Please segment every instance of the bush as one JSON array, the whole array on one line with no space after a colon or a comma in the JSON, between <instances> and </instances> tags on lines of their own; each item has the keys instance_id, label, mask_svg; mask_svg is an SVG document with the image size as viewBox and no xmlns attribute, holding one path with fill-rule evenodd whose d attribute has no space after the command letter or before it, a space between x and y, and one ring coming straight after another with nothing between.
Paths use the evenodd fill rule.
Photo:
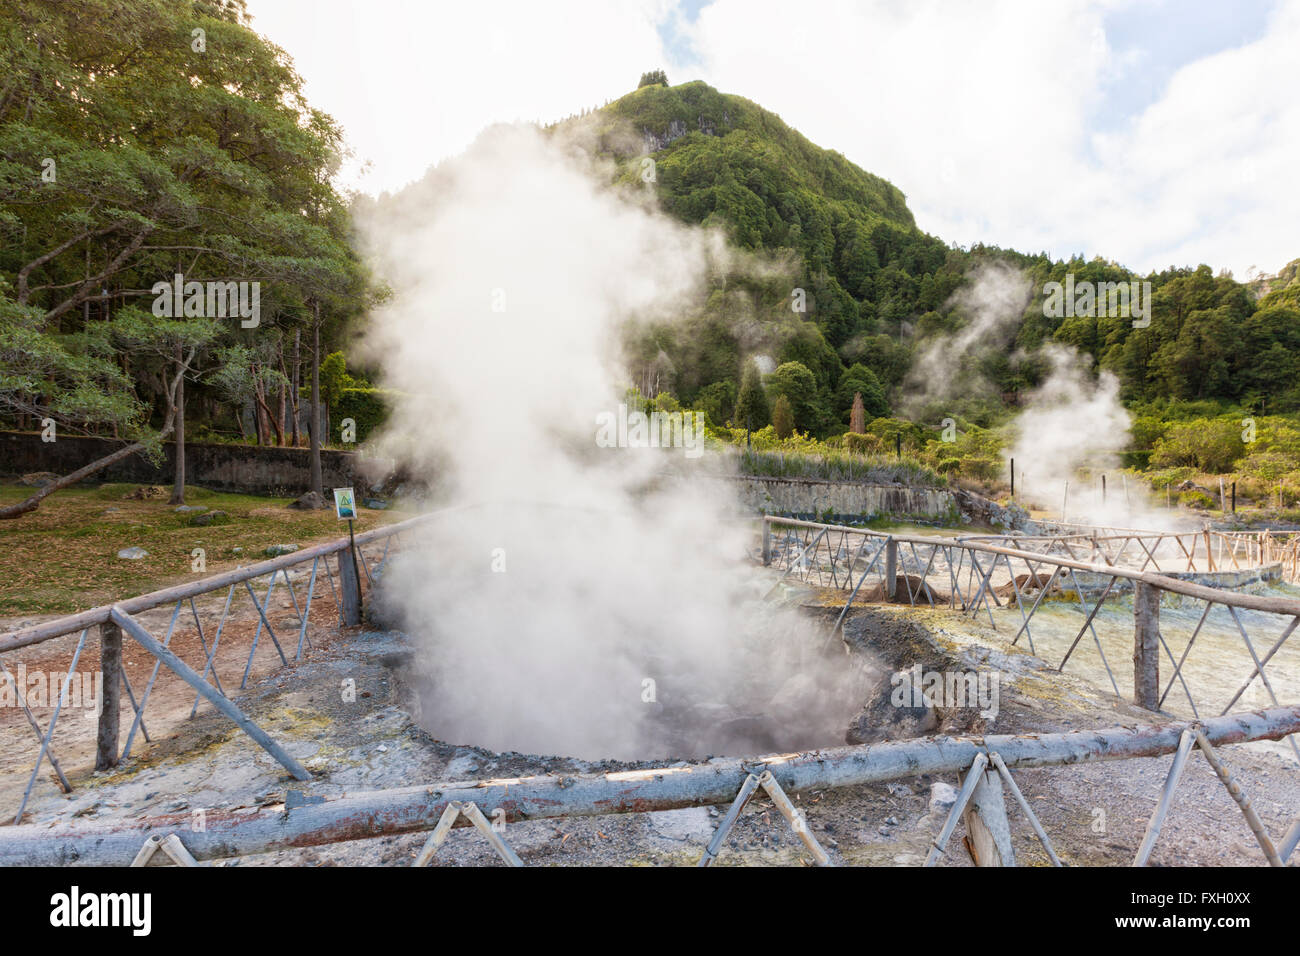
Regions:
<instances>
[{"instance_id":1,"label":"bush","mask_svg":"<svg viewBox=\"0 0 1300 956\"><path fill-rule=\"evenodd\" d=\"M865 455L879 455L886 451L884 443L878 436L868 433L859 434L850 432L841 436L842 446L851 453Z\"/></svg>"},{"instance_id":2,"label":"bush","mask_svg":"<svg viewBox=\"0 0 1300 956\"><path fill-rule=\"evenodd\" d=\"M787 397L783 395L777 398L772 411L772 426L778 438L784 440L790 437L794 430L794 418L790 403Z\"/></svg>"},{"instance_id":3,"label":"bush","mask_svg":"<svg viewBox=\"0 0 1300 956\"><path fill-rule=\"evenodd\" d=\"M965 457L960 460L960 472L961 476L984 482L991 482L997 480L1000 476L1003 468L1001 460L977 457Z\"/></svg>"},{"instance_id":4,"label":"bush","mask_svg":"<svg viewBox=\"0 0 1300 956\"><path fill-rule=\"evenodd\" d=\"M1214 507L1214 501L1209 495L1201 491L1195 490L1188 490L1180 494L1178 498L1179 504L1183 506L1203 510L1208 510Z\"/></svg>"},{"instance_id":5,"label":"bush","mask_svg":"<svg viewBox=\"0 0 1300 956\"><path fill-rule=\"evenodd\" d=\"M1233 464L1246 450L1241 438L1241 426L1237 420L1221 419L1200 419L1172 424L1165 435L1156 440L1149 462L1156 467L1191 466L1208 473L1224 473L1232 470Z\"/></svg>"},{"instance_id":6,"label":"bush","mask_svg":"<svg viewBox=\"0 0 1300 956\"><path fill-rule=\"evenodd\" d=\"M356 425L356 441L359 443L364 441L387 420L393 393L389 390L376 388L343 388L337 402L331 409L331 424L334 431L339 433L343 419L352 418ZM335 434L330 437L336 440L339 436Z\"/></svg>"}]
</instances>

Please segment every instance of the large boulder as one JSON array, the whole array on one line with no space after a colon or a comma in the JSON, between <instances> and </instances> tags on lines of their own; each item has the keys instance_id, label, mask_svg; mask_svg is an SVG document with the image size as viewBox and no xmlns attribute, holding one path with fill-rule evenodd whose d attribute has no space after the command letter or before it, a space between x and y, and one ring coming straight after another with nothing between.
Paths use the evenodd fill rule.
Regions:
<instances>
[{"instance_id":1,"label":"large boulder","mask_svg":"<svg viewBox=\"0 0 1300 956\"><path fill-rule=\"evenodd\" d=\"M313 491L309 491L301 496L288 506L300 510L319 510L328 507L322 495Z\"/></svg>"}]
</instances>

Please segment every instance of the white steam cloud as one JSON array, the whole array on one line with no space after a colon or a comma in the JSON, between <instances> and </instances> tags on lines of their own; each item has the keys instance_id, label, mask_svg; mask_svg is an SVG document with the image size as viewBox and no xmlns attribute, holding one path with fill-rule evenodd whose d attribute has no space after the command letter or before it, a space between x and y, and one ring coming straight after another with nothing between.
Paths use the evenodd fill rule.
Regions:
<instances>
[{"instance_id":1,"label":"white steam cloud","mask_svg":"<svg viewBox=\"0 0 1300 956\"><path fill-rule=\"evenodd\" d=\"M999 261L992 261L975 267L970 283L957 291L949 304L958 307L968 322L957 331L929 342L918 352L903 384L904 414L915 415L931 405L958 397L968 398L995 395L993 388L972 366L975 360L990 350L1005 348L1033 293L1031 283L1019 269Z\"/></svg>"},{"instance_id":2,"label":"white steam cloud","mask_svg":"<svg viewBox=\"0 0 1300 956\"><path fill-rule=\"evenodd\" d=\"M1052 511L1066 505L1068 483L1074 500L1068 515L1070 521L1122 525L1130 520L1130 510L1125 501L1125 486L1118 475L1111 474L1110 493L1103 504L1100 497L1099 475L1120 468L1120 454L1129 442L1130 417L1119 401L1119 380L1105 369L1095 380L1090 371L1088 359L1071 348L1052 343L1042 349L1053 368L1041 386L1029 395L1025 407L1012 424L1017 436L1009 455L1016 460L1019 492ZM1081 481L1081 469L1088 469L1087 483ZM1136 487L1130 490L1129 501L1135 503Z\"/></svg>"},{"instance_id":3,"label":"white steam cloud","mask_svg":"<svg viewBox=\"0 0 1300 956\"><path fill-rule=\"evenodd\" d=\"M1107 370L1094 375L1089 357L1066 345L1050 342L1039 351L1052 365L1047 377L1038 388L1024 397L1024 406L1011 424L1012 441L1006 455L1015 459L1017 496L1059 518L1064 506L1072 523L1153 528L1174 528L1178 519L1150 503L1145 486L1120 474L1122 453L1129 443L1131 420L1119 399L1120 381ZM961 329L925 344L904 384L903 405L911 415L932 416L937 411L947 414L944 403L996 395L993 385L980 374L978 360L994 351L1009 351L1013 334L1028 307L1041 294L1023 271L1008 263L993 261L975 266L970 283L955 294L952 303L968 320ZM1103 494L1102 475L1110 479Z\"/></svg>"},{"instance_id":4,"label":"white steam cloud","mask_svg":"<svg viewBox=\"0 0 1300 956\"><path fill-rule=\"evenodd\" d=\"M718 234L673 222L634 190L612 188L608 169L560 136L522 125L491 128L465 153L393 198L366 229L372 253L396 295L374 318L365 344L386 385L402 392L381 450L411 468L437 474L441 505L475 505L437 519L391 563L383 583L417 645L423 685L421 724L438 738L500 750L627 758L832 744L860 703L825 686L803 695L790 685L791 621L768 614L766 629L750 628L746 612L757 608L754 572L740 564L753 532L717 520L733 506L724 481L687 479L697 464L675 449L597 448L597 416L615 412L627 377L618 365L620 334L630 322L671 321L703 302L710 275L727 264L728 254ZM663 455L675 455L686 479L661 480Z\"/></svg>"}]
</instances>

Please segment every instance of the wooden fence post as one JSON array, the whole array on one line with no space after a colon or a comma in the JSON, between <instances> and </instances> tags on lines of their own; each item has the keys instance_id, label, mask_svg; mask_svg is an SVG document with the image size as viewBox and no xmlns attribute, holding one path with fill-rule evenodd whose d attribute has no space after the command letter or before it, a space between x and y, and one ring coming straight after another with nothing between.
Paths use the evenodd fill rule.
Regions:
<instances>
[{"instance_id":1,"label":"wooden fence post","mask_svg":"<svg viewBox=\"0 0 1300 956\"><path fill-rule=\"evenodd\" d=\"M1134 667L1134 700L1137 705L1150 710L1158 710L1159 690L1159 653L1160 637L1159 626L1160 590L1152 585L1140 581L1135 584L1134 606L1135 638L1133 659Z\"/></svg>"},{"instance_id":2,"label":"wooden fence post","mask_svg":"<svg viewBox=\"0 0 1300 956\"><path fill-rule=\"evenodd\" d=\"M997 771L991 767L985 767L962 817L967 831L970 851L978 867L1016 866L1004 798L1002 781Z\"/></svg>"},{"instance_id":3,"label":"wooden fence post","mask_svg":"<svg viewBox=\"0 0 1300 956\"><path fill-rule=\"evenodd\" d=\"M117 623L110 621L99 626L101 651L102 699L102 709L98 719L95 770L107 770L116 766L119 758L119 740L121 691L123 683L122 670L122 633Z\"/></svg>"}]
</instances>

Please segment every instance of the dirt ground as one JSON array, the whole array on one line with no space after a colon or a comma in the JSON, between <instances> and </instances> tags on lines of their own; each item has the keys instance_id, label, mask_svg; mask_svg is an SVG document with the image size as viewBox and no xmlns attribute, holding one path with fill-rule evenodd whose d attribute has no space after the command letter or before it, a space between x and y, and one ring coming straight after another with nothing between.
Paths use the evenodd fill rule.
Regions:
<instances>
[{"instance_id":1,"label":"dirt ground","mask_svg":"<svg viewBox=\"0 0 1300 956\"><path fill-rule=\"evenodd\" d=\"M105 821L204 809L228 809L282 803L288 788L324 796L441 781L463 781L553 773L593 773L672 764L591 762L562 757L489 752L463 743L436 740L412 722L401 667L409 652L400 633L339 629L331 601L312 609L312 643L301 662L283 668L264 632L247 692L238 698L240 707L318 777L306 786L292 781L275 761L206 704L189 720L193 692L164 670L148 709L151 744L137 739L130 761L110 774L87 771L94 722L74 714L55 741L76 790L64 796L44 768L24 822ZM853 653L872 653L895 667L911 662L997 669L1003 677L998 715L968 732L1031 733L1159 722L1163 717L1133 708L1079 678L1058 674L1037 658L1007 647L1004 637L950 612L870 606L854 610L845 635ZM1013 771L1063 861L1072 865L1130 865L1172 760L1167 757ZM833 863L844 865L920 865L944 821L956 778L919 776L879 785L792 794ZM673 811L510 823L503 836L528 865L694 865L726 807L695 807ZM1152 858L1152 865L1261 865L1264 860L1241 814L1205 761L1193 754ZM1275 837L1300 814L1300 772L1293 759L1266 744L1221 748L1221 755ZM799 865L811 862L808 853L761 792L743 811L715 865ZM428 836L420 833L221 860L219 865L407 865ZM34 740L19 711L0 718L0 811L12 813L34 760ZM496 865L500 862L482 834L466 827L450 833L433 865ZM227 691L237 687L248 649L254 613L245 595L246 606L218 663ZM1020 865L1046 865L1049 860L1018 810L1011 809L1012 838ZM271 616L288 657L297 647L292 608L285 593ZM148 682L151 660L138 648L129 654L128 674L138 694ZM940 865L972 866L960 824ZM70 654L66 639L41 648L56 663ZM164 633L170 612L156 612L150 629ZM181 656L193 664L200 648L181 643ZM810 592L809 613L824 614Z\"/></svg>"}]
</instances>

